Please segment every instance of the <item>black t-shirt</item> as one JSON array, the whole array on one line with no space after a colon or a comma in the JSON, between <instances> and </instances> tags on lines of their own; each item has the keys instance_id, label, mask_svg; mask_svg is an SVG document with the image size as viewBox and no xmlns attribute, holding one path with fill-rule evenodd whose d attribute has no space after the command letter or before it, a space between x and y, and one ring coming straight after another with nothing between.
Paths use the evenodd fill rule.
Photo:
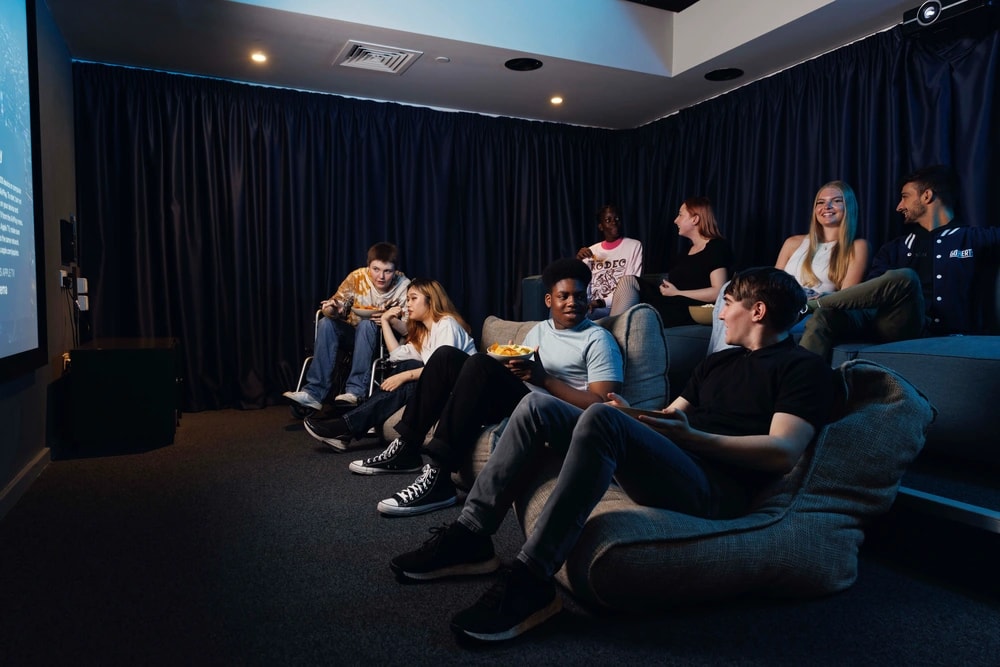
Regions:
<instances>
[{"instance_id":1,"label":"black t-shirt","mask_svg":"<svg viewBox=\"0 0 1000 667\"><path fill-rule=\"evenodd\" d=\"M720 238L710 239L702 251L692 255L686 254L679 254L673 260L669 269L669 281L681 290L699 289L711 286L710 276L711 272L719 268L729 268L733 263L733 255L730 245L726 240Z\"/></svg>"},{"instance_id":2,"label":"black t-shirt","mask_svg":"<svg viewBox=\"0 0 1000 667\"><path fill-rule=\"evenodd\" d=\"M768 434L773 415L778 412L792 414L810 423L818 430L830 420L835 404L833 370L817 355L798 346L789 338L754 352L739 348L726 349L711 355L698 365L681 396L691 404L686 413L692 428L716 434L741 436ZM698 457L714 485L727 501L719 510L724 515L737 515L744 512L747 504L763 487L776 479L774 474Z\"/></svg>"},{"instance_id":3,"label":"black t-shirt","mask_svg":"<svg viewBox=\"0 0 1000 667\"><path fill-rule=\"evenodd\" d=\"M807 421L818 429L827 422L834 399L831 368L817 355L797 346L789 336L783 341L755 351L738 348L727 349L709 356L696 368L681 396L692 405L687 412L690 423L697 429L724 435L755 435L768 433L772 417L777 412L789 413Z\"/></svg>"}]
</instances>

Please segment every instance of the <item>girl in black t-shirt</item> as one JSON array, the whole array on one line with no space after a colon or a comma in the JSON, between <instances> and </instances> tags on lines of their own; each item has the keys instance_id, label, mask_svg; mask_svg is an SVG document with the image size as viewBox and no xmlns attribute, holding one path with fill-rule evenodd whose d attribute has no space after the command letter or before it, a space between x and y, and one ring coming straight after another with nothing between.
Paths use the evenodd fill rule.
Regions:
<instances>
[{"instance_id":1,"label":"girl in black t-shirt","mask_svg":"<svg viewBox=\"0 0 1000 667\"><path fill-rule=\"evenodd\" d=\"M620 281L614 293L611 314L616 316L639 302L652 304L659 312L665 327L693 324L688 306L714 302L721 288L728 279L729 269L733 262L731 246L721 235L709 199L705 197L693 197L684 201L674 221L680 235L691 242L690 249L674 257L669 266L669 277L664 276L659 286L630 276Z\"/></svg>"}]
</instances>

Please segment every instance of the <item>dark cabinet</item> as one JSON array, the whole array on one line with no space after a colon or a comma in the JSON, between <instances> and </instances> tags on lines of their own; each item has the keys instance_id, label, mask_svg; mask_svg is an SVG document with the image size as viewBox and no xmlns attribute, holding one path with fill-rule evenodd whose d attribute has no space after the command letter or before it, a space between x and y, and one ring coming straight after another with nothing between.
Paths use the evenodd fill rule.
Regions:
<instances>
[{"instance_id":1,"label":"dark cabinet","mask_svg":"<svg viewBox=\"0 0 1000 667\"><path fill-rule=\"evenodd\" d=\"M70 403L73 443L78 446L95 446L102 449L123 448L147 449L172 443L180 413L180 365L179 342L172 338L96 339L71 351Z\"/></svg>"}]
</instances>

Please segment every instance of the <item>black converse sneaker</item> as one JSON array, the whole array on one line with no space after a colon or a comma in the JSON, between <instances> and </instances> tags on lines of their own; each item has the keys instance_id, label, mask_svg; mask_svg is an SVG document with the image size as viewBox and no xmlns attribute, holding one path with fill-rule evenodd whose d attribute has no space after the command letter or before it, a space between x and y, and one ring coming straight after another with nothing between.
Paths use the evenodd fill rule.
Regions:
<instances>
[{"instance_id":1,"label":"black converse sneaker","mask_svg":"<svg viewBox=\"0 0 1000 667\"><path fill-rule=\"evenodd\" d=\"M473 606L458 613L452 618L451 627L454 632L482 641L499 641L513 638L543 623L561 610L562 603L552 580L542 580L532 574L525 564L516 559L513 565L503 571L500 578Z\"/></svg>"},{"instance_id":2,"label":"black converse sneaker","mask_svg":"<svg viewBox=\"0 0 1000 667\"><path fill-rule=\"evenodd\" d=\"M393 558L390 562L390 567L400 581L414 580L423 581L446 577L485 574L495 571L500 565L489 536L476 534L457 522L449 525L429 528L432 535L420 548Z\"/></svg>"},{"instance_id":3,"label":"black converse sneaker","mask_svg":"<svg viewBox=\"0 0 1000 667\"><path fill-rule=\"evenodd\" d=\"M397 516L422 514L453 505L457 503L457 494L447 471L431 465L425 465L420 476L410 485L395 494L390 498L380 501L377 506L377 510L383 514Z\"/></svg>"},{"instance_id":4,"label":"black converse sneaker","mask_svg":"<svg viewBox=\"0 0 1000 667\"><path fill-rule=\"evenodd\" d=\"M314 438L340 451L346 451L352 438L352 434L345 421L341 418L327 419L317 419L308 416L303 423L305 430Z\"/></svg>"},{"instance_id":5,"label":"black converse sneaker","mask_svg":"<svg viewBox=\"0 0 1000 667\"><path fill-rule=\"evenodd\" d=\"M350 471L359 474L371 475L397 473L411 473L420 471L423 464L420 454L414 448L408 447L401 438L395 438L385 450L376 456L354 461L349 464Z\"/></svg>"}]
</instances>

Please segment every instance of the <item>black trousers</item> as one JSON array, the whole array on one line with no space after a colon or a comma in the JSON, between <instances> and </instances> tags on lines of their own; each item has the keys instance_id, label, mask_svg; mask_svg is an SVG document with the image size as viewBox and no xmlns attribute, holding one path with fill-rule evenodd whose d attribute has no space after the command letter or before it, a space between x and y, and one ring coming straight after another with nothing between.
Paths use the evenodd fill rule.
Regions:
<instances>
[{"instance_id":1,"label":"black trousers","mask_svg":"<svg viewBox=\"0 0 1000 667\"><path fill-rule=\"evenodd\" d=\"M659 292L659 284L653 284L640 278L640 302L652 305L659 312L664 328L669 327L695 324L689 310L689 306L696 305L703 305L703 302L682 296L665 297Z\"/></svg>"},{"instance_id":2,"label":"black trousers","mask_svg":"<svg viewBox=\"0 0 1000 667\"><path fill-rule=\"evenodd\" d=\"M471 452L483 426L496 423L509 416L518 403L529 391L525 384L510 372L504 364L484 354L469 355L452 346L441 346L429 359L417 383L414 394L407 403L402 417L396 428L403 440L411 446L421 445L432 427L437 423L433 438L423 447L423 451L439 466L451 472L456 470Z\"/></svg>"}]
</instances>

